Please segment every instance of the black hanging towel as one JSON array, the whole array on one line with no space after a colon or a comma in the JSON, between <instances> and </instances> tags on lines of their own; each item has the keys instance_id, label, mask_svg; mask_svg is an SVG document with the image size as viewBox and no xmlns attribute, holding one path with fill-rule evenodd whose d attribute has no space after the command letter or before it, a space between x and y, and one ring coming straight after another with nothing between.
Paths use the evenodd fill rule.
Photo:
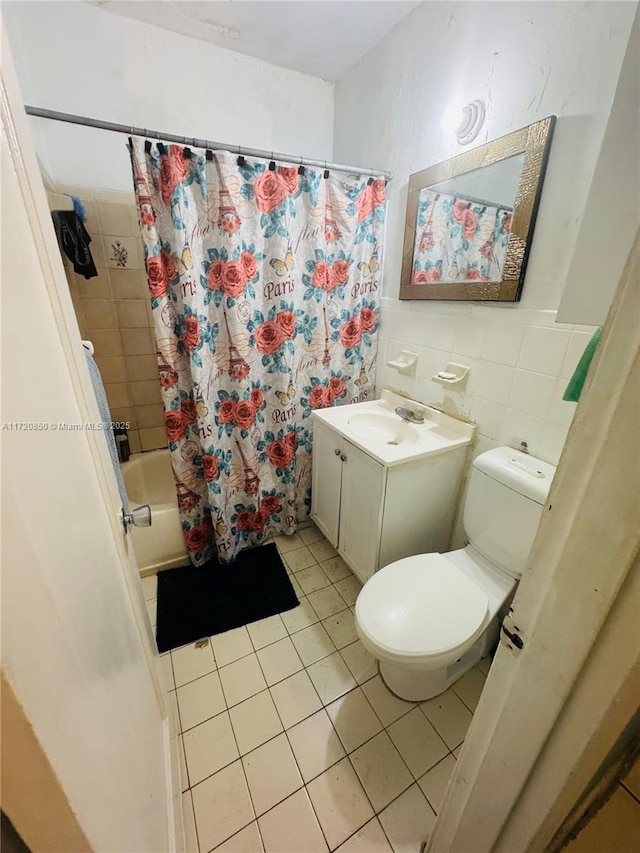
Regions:
<instances>
[{"instance_id":1,"label":"black hanging towel","mask_svg":"<svg viewBox=\"0 0 640 853\"><path fill-rule=\"evenodd\" d=\"M74 272L84 275L85 280L98 275L89 246L91 238L76 211L53 211L52 216L58 239L62 249L73 264Z\"/></svg>"}]
</instances>

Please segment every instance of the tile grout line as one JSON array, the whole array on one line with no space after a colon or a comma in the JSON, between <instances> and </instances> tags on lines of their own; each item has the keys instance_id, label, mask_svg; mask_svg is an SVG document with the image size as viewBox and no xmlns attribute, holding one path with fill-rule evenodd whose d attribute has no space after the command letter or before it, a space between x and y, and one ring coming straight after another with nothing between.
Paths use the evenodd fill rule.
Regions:
<instances>
[{"instance_id":1,"label":"tile grout line","mask_svg":"<svg viewBox=\"0 0 640 853\"><path fill-rule=\"evenodd\" d=\"M302 782L302 788L299 788L287 796L291 796L303 788L308 799L320 830L323 838L328 849L330 849L321 823L318 816L312 799L307 789L307 784L305 781L299 765L297 757L293 748L288 734L288 730L285 726L276 703L271 696L271 700L273 703L277 714L281 724L283 728L283 732L285 736L290 750L297 768L300 778ZM311 678L307 673L309 680L319 700L322 704L322 700ZM258 663L262 671L262 666L258 658ZM277 803L271 808L274 808L281 803ZM284 802L288 797L285 797L285 799L279 802ZM302 670L306 672L306 667ZM324 704L321 708L324 709ZM263 848L264 846L264 839L263 842ZM307 717L303 719L309 719ZM263 676L264 678L264 671ZM270 811L271 809L267 810ZM244 770L244 764L243 767Z\"/></svg>"}]
</instances>

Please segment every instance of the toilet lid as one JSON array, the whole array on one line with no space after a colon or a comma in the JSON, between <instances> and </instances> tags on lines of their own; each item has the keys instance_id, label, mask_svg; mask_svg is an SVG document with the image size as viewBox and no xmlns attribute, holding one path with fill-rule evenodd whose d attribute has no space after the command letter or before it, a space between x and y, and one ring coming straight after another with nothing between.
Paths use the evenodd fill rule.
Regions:
<instances>
[{"instance_id":1,"label":"toilet lid","mask_svg":"<svg viewBox=\"0 0 640 853\"><path fill-rule=\"evenodd\" d=\"M489 601L487 594L451 562L439 554L424 554L403 559L382 568L369 579L358 596L356 607L356 615L361 628L369 635L374 643L394 654L416 656L444 653L464 644L479 630L486 615Z\"/></svg>"}]
</instances>

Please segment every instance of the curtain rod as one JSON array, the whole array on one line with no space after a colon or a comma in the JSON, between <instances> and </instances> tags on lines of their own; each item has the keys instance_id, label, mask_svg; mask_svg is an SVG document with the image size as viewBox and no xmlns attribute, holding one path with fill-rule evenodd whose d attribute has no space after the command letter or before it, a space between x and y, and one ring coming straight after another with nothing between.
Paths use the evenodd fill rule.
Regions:
<instances>
[{"instance_id":1,"label":"curtain rod","mask_svg":"<svg viewBox=\"0 0 640 853\"><path fill-rule=\"evenodd\" d=\"M130 136L153 137L159 141L165 141L205 149L230 151L240 155L284 162L343 172L354 173L364 176L381 177L388 181L392 180L394 174L388 171L367 169L270 151L226 144L203 139L192 138L135 127L37 107L25 104L25 112L31 116L69 123L126 134Z\"/></svg>"}]
</instances>

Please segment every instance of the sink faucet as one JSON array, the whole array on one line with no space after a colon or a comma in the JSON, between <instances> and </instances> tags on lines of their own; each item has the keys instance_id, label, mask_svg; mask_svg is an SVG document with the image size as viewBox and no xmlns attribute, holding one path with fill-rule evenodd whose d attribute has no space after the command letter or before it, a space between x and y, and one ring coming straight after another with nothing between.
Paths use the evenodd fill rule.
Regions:
<instances>
[{"instance_id":1,"label":"sink faucet","mask_svg":"<svg viewBox=\"0 0 640 853\"><path fill-rule=\"evenodd\" d=\"M397 407L394 412L400 416L403 420L418 424L424 423L424 410L422 407L418 407L413 410L407 407Z\"/></svg>"}]
</instances>

